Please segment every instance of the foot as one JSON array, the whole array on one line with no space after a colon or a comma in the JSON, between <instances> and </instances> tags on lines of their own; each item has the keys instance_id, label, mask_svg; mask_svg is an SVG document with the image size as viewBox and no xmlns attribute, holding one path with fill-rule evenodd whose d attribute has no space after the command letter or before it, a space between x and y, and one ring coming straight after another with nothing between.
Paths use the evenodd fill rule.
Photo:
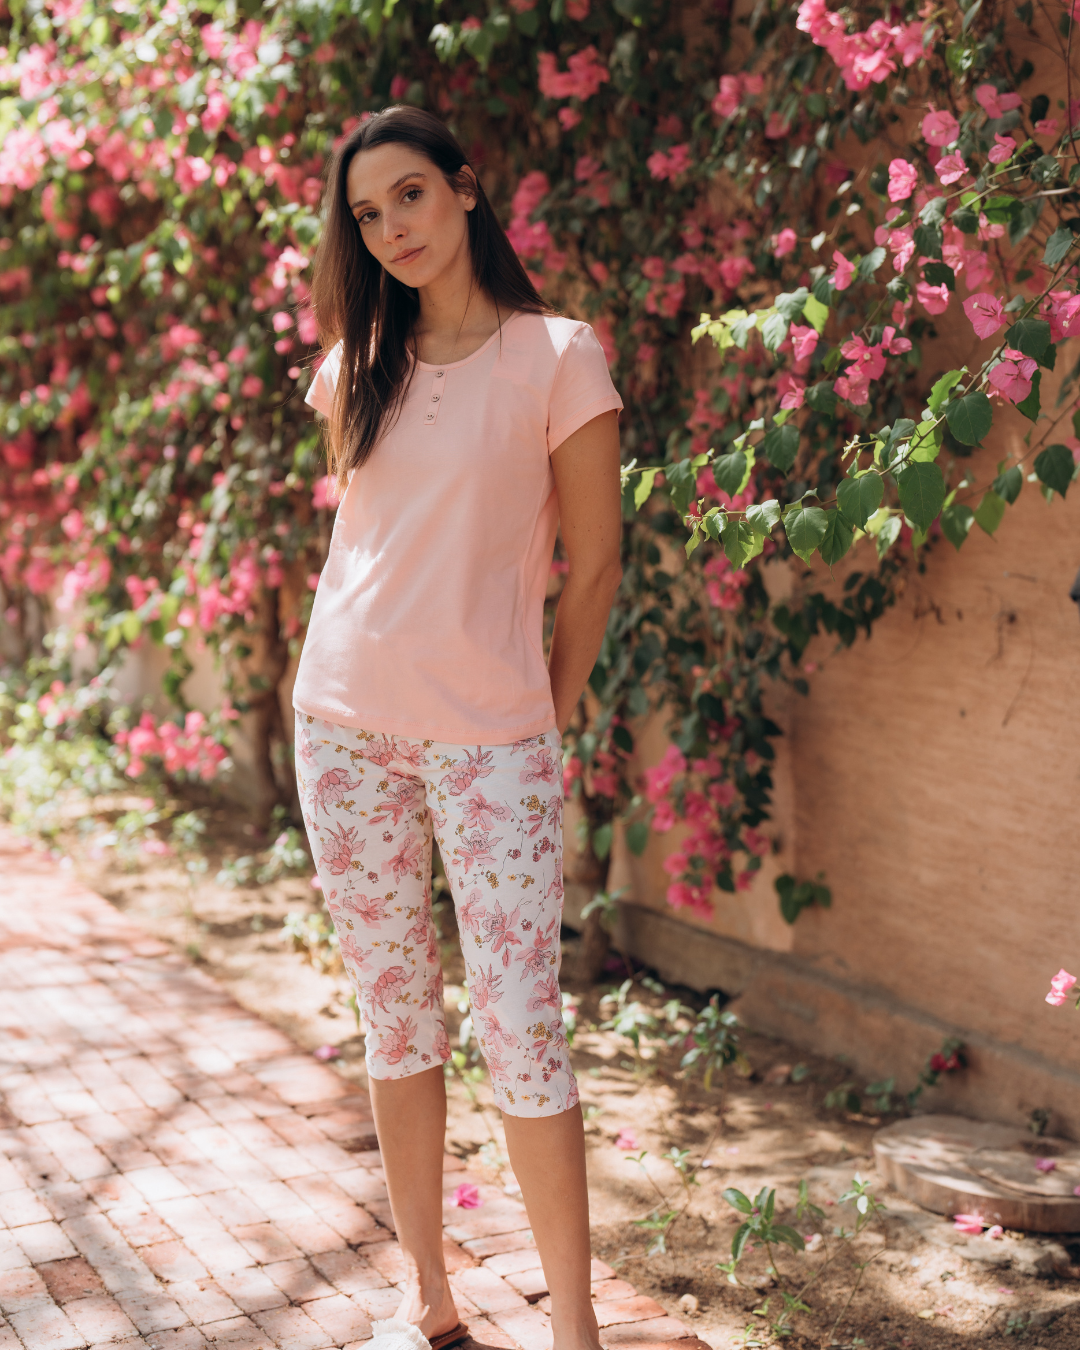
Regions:
<instances>
[{"instance_id":1,"label":"foot","mask_svg":"<svg viewBox=\"0 0 1080 1350\"><path fill-rule=\"evenodd\" d=\"M455 1328L460 1320L451 1289L448 1284L438 1290L422 1291L418 1287L407 1289L395 1315L398 1319L415 1324L429 1340Z\"/></svg>"}]
</instances>

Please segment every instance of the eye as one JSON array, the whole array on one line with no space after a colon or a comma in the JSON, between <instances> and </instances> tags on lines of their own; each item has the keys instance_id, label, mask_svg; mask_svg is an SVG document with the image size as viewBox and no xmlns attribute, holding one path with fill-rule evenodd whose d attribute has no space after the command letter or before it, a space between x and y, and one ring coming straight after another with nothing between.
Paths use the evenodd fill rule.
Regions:
<instances>
[{"instance_id":1,"label":"eye","mask_svg":"<svg viewBox=\"0 0 1080 1350\"><path fill-rule=\"evenodd\" d=\"M415 194L418 196L421 195L423 190L418 187L413 187L405 191L403 200L408 198Z\"/></svg>"},{"instance_id":2,"label":"eye","mask_svg":"<svg viewBox=\"0 0 1080 1350\"><path fill-rule=\"evenodd\" d=\"M367 223L368 217L374 214L373 212L364 212L359 216L354 218L357 220L358 225L362 226Z\"/></svg>"}]
</instances>

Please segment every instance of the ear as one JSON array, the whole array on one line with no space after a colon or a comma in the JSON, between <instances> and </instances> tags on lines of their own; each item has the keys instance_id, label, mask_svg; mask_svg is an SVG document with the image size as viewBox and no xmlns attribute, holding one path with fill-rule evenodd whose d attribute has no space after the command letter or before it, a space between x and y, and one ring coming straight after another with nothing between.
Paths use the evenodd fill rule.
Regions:
<instances>
[{"instance_id":1,"label":"ear","mask_svg":"<svg viewBox=\"0 0 1080 1350\"><path fill-rule=\"evenodd\" d=\"M476 205L478 198L478 182L472 167L464 163L458 171L467 184L472 184L471 189L468 185L461 194L465 201L466 210L472 210Z\"/></svg>"}]
</instances>

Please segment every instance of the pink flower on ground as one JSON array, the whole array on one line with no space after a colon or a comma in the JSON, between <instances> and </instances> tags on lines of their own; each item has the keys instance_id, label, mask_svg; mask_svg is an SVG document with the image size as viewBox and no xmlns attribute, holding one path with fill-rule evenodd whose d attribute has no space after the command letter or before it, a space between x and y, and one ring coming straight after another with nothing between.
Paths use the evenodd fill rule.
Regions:
<instances>
[{"instance_id":1,"label":"pink flower on ground","mask_svg":"<svg viewBox=\"0 0 1080 1350\"><path fill-rule=\"evenodd\" d=\"M835 288L839 291L846 290L851 284L855 270L854 265L839 252L834 250L833 260L836 265L836 271L834 275Z\"/></svg>"},{"instance_id":2,"label":"pink flower on ground","mask_svg":"<svg viewBox=\"0 0 1080 1350\"><path fill-rule=\"evenodd\" d=\"M797 244L797 236L794 230L788 227L772 236L770 243L774 257L779 259L793 252Z\"/></svg>"},{"instance_id":3,"label":"pink flower on ground","mask_svg":"<svg viewBox=\"0 0 1080 1350\"><path fill-rule=\"evenodd\" d=\"M1051 990L1046 997L1046 1001L1054 1006L1060 1006L1066 1002L1070 991L1077 982L1077 979L1063 968L1051 979Z\"/></svg>"},{"instance_id":4,"label":"pink flower on ground","mask_svg":"<svg viewBox=\"0 0 1080 1350\"><path fill-rule=\"evenodd\" d=\"M1016 142L1012 137L999 134L995 134L995 146L989 151L988 158L992 163L999 164L1006 162L1011 158L1016 148Z\"/></svg>"},{"instance_id":5,"label":"pink flower on ground","mask_svg":"<svg viewBox=\"0 0 1080 1350\"><path fill-rule=\"evenodd\" d=\"M1023 402L1031 392L1031 381L1037 367L1036 359L1024 356L1018 349L1005 348L1000 362L989 373L988 379L991 386L1003 396L1014 403Z\"/></svg>"},{"instance_id":6,"label":"pink flower on ground","mask_svg":"<svg viewBox=\"0 0 1080 1350\"><path fill-rule=\"evenodd\" d=\"M1005 323L1003 306L1001 300L989 293L980 292L968 297L963 303L963 308L978 337L987 338L997 332Z\"/></svg>"},{"instance_id":7,"label":"pink flower on ground","mask_svg":"<svg viewBox=\"0 0 1080 1350\"><path fill-rule=\"evenodd\" d=\"M982 1236L991 1239L999 1239L1004 1237L1004 1228L1000 1225L992 1225Z\"/></svg>"},{"instance_id":8,"label":"pink flower on ground","mask_svg":"<svg viewBox=\"0 0 1080 1350\"><path fill-rule=\"evenodd\" d=\"M1055 1170L1057 1165L1056 1160L1049 1158L1040 1158L1035 1161L1035 1168L1041 1173L1049 1173Z\"/></svg>"},{"instance_id":9,"label":"pink flower on ground","mask_svg":"<svg viewBox=\"0 0 1080 1350\"><path fill-rule=\"evenodd\" d=\"M889 174L888 195L891 202L899 202L907 199L913 194L918 182L918 174L916 168L904 158L894 158L889 165Z\"/></svg>"},{"instance_id":10,"label":"pink flower on ground","mask_svg":"<svg viewBox=\"0 0 1080 1350\"><path fill-rule=\"evenodd\" d=\"M484 1203L475 1184L463 1183L457 1187L453 1194L452 1201L453 1205L465 1209L474 1209L479 1207Z\"/></svg>"},{"instance_id":11,"label":"pink flower on ground","mask_svg":"<svg viewBox=\"0 0 1080 1350\"><path fill-rule=\"evenodd\" d=\"M967 167L960 153L953 153L942 157L936 166L935 170L941 183L947 185L957 181L967 172Z\"/></svg>"},{"instance_id":12,"label":"pink flower on ground","mask_svg":"<svg viewBox=\"0 0 1080 1350\"><path fill-rule=\"evenodd\" d=\"M635 1135L632 1130L624 1127L619 1132L615 1140L615 1146L621 1150L629 1152L637 1150L639 1146Z\"/></svg>"},{"instance_id":13,"label":"pink flower on ground","mask_svg":"<svg viewBox=\"0 0 1080 1350\"><path fill-rule=\"evenodd\" d=\"M957 1231L969 1234L981 1235L985 1226L985 1222L979 1214L955 1214L954 1219L954 1227Z\"/></svg>"},{"instance_id":14,"label":"pink flower on ground","mask_svg":"<svg viewBox=\"0 0 1080 1350\"><path fill-rule=\"evenodd\" d=\"M921 125L922 134L929 144L940 147L944 147L956 140L959 132L959 124L956 118L948 111L930 111L924 118Z\"/></svg>"},{"instance_id":15,"label":"pink flower on ground","mask_svg":"<svg viewBox=\"0 0 1080 1350\"><path fill-rule=\"evenodd\" d=\"M327 1061L336 1058L340 1056L340 1050L334 1046L327 1044L316 1049L313 1054L316 1059L323 1061Z\"/></svg>"}]
</instances>

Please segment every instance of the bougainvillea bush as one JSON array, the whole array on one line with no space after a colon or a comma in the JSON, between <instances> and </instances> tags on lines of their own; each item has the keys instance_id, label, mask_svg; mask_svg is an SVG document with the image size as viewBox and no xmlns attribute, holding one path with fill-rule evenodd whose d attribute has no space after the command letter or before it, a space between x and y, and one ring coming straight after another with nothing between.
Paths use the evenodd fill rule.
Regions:
<instances>
[{"instance_id":1,"label":"bougainvillea bush","mask_svg":"<svg viewBox=\"0 0 1080 1350\"><path fill-rule=\"evenodd\" d=\"M334 142L370 110L407 100L442 114L464 144L530 273L552 301L594 323L623 396L625 578L586 700L568 737L566 773L596 858L606 857L617 820L633 850L679 823L668 901L707 914L713 887L747 888L769 849L770 767L777 728L764 709L771 680L806 689L805 646L822 629L846 646L869 631L927 548L960 547L972 527L993 532L1021 491L1064 496L1075 475L1070 371L1062 405L1043 408L1039 381L1080 326L1074 243L1080 102L1072 97L1072 7L952 3L830 9L826 3L669 6L644 0L512 0L507 3L282 0L273 7L212 0L96 6L78 0L0 4L0 345L0 571L8 704L40 709L52 686L76 689L130 649L155 643L169 659L162 689L176 714L132 716L110 732L120 771L135 779L151 764L212 778L237 715L249 714L265 805L289 790L279 698L326 552L334 507L317 430L301 400L320 353L306 276L318 232L323 168ZM966 460L1008 406L1032 421L1024 452L976 490ZM196 727L184 693L193 658L208 645L220 663L228 699ZM957 369L927 370L921 357L941 315L964 322L979 359ZM666 758L638 780L631 771L635 727L659 709L672 739ZM763 567L775 558L805 573L792 601L771 602ZM820 883L782 879L785 918L828 896ZM845 559L841 586L826 569ZM1014 57L1027 44L1040 65Z\"/></svg>"}]
</instances>

